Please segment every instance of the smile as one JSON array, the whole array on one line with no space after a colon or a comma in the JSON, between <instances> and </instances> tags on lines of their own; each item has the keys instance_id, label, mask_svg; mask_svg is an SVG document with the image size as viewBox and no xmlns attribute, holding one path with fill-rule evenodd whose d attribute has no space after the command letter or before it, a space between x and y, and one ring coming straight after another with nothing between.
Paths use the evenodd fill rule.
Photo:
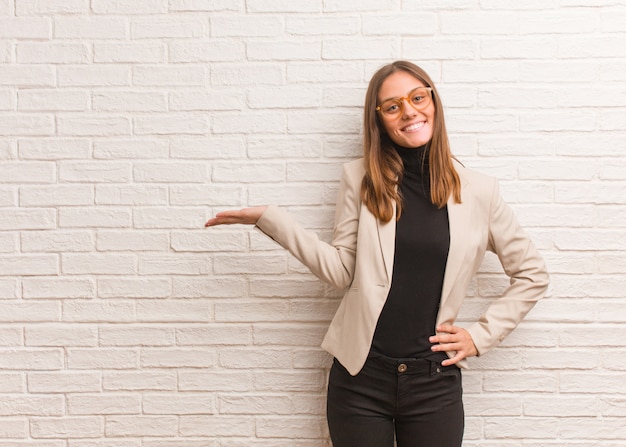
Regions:
<instances>
[{"instance_id":1,"label":"smile","mask_svg":"<svg viewBox=\"0 0 626 447\"><path fill-rule=\"evenodd\" d=\"M415 123L401 129L404 132L412 132L420 130L425 124L425 122L423 121L421 122Z\"/></svg>"}]
</instances>

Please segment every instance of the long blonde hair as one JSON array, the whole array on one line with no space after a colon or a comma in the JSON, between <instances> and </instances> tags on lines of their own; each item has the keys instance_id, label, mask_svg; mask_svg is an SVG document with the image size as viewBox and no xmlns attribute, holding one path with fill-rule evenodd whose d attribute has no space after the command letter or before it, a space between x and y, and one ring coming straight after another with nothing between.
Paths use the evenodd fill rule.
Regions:
<instances>
[{"instance_id":1,"label":"long blonde hair","mask_svg":"<svg viewBox=\"0 0 626 447\"><path fill-rule=\"evenodd\" d=\"M457 203L461 203L461 186L459 177L454 167L444 119L442 104L435 86L426 72L415 64L405 61L395 61L379 69L371 78L366 95L364 110L364 141L365 173L361 188L361 199L370 211L381 221L388 222L393 218L393 203L397 204L396 219L401 216L403 204L397 187L403 175L403 164L401 158L393 148L392 142L385 132L376 110L380 88L387 77L398 71L404 71L413 76L432 89L435 114L432 139L429 144L429 174L431 187L430 198L432 203L439 208L443 208L451 195Z\"/></svg>"}]
</instances>

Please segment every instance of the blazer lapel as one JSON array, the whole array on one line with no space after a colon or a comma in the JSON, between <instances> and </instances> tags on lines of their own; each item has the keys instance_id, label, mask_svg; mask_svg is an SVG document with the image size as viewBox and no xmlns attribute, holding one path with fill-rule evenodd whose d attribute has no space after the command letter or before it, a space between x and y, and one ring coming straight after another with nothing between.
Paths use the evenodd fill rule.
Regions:
<instances>
[{"instance_id":1,"label":"blazer lapel","mask_svg":"<svg viewBox=\"0 0 626 447\"><path fill-rule=\"evenodd\" d=\"M395 217L388 222L382 222L378 219L376 219L378 229L379 241L387 276L388 284L391 283L393 271L393 264L395 253L395 244L396 222ZM396 205L394 201L393 206L393 217L396 213Z\"/></svg>"},{"instance_id":2,"label":"blazer lapel","mask_svg":"<svg viewBox=\"0 0 626 447\"><path fill-rule=\"evenodd\" d=\"M453 286L464 264L465 252L470 231L471 214L473 197L472 194L463 194L467 187L467 182L461 176L462 187L462 203L456 203L452 197L448 201L447 205L449 222L450 240L450 244L444 277L441 300L441 307L443 307L452 290Z\"/></svg>"}]
</instances>

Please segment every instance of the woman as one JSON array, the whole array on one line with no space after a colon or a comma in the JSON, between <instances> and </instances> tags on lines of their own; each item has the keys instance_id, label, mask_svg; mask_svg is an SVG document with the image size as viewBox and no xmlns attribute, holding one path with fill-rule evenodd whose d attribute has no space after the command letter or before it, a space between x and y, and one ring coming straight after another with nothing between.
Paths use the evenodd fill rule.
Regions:
<instances>
[{"instance_id":1,"label":"woman","mask_svg":"<svg viewBox=\"0 0 626 447\"><path fill-rule=\"evenodd\" d=\"M366 96L364 115L364 158L345 164L338 194L333 239L329 245L318 240L316 235L303 229L288 213L276 206L256 207L216 214L205 226L238 223L254 224L290 252L322 280L347 290L321 346L334 356L328 384L327 415L333 447L392 447L395 439L398 447L456 447L462 444L464 421L460 368L466 368L466 357L484 354L507 336L541 297L549 284L545 264L525 232L520 228L511 209L501 200L496 180L464 168L450 153L441 101L431 78L418 66L401 60L382 67L371 79ZM470 281L480 267L486 249L497 253L511 285L492 303L478 321L464 329L454 324Z\"/></svg>"}]
</instances>

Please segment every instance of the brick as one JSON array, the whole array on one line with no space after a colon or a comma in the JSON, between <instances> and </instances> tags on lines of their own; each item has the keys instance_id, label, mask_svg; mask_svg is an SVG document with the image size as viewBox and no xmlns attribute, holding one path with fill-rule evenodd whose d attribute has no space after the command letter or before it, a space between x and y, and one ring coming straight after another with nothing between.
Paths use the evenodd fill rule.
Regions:
<instances>
[{"instance_id":1,"label":"brick","mask_svg":"<svg viewBox=\"0 0 626 447\"><path fill-rule=\"evenodd\" d=\"M110 117L83 115L79 116L67 115L57 117L58 134L62 135L75 136L108 136L129 135L131 132L131 124L129 118L118 116L108 116Z\"/></svg>"},{"instance_id":2,"label":"brick","mask_svg":"<svg viewBox=\"0 0 626 447\"><path fill-rule=\"evenodd\" d=\"M54 17L54 37L61 39L105 39L109 40L116 39L125 39L128 37L127 24L127 19L122 16L117 17L95 16L82 15L77 17L68 16L66 17L60 16Z\"/></svg>"},{"instance_id":3,"label":"brick","mask_svg":"<svg viewBox=\"0 0 626 447\"><path fill-rule=\"evenodd\" d=\"M208 301L197 300L143 300L136 305L137 320L147 322L209 322L212 318L212 309Z\"/></svg>"},{"instance_id":4,"label":"brick","mask_svg":"<svg viewBox=\"0 0 626 447\"><path fill-rule=\"evenodd\" d=\"M210 77L211 85L216 86L231 86L258 85L260 79L262 84L269 85L279 85L283 84L284 74L284 68L277 64L250 63L243 66L240 64L231 64L221 63L211 67ZM250 122L245 123L250 125Z\"/></svg>"},{"instance_id":5,"label":"brick","mask_svg":"<svg viewBox=\"0 0 626 447\"><path fill-rule=\"evenodd\" d=\"M172 329L164 327L142 326L104 326L99 329L100 346L166 346L173 345L174 341L174 333Z\"/></svg>"},{"instance_id":6,"label":"brick","mask_svg":"<svg viewBox=\"0 0 626 447\"><path fill-rule=\"evenodd\" d=\"M133 369L138 367L139 363L139 352L133 349L111 349L101 348L95 349L71 348L67 350L67 360L68 368L82 370L105 369L109 370L124 369Z\"/></svg>"},{"instance_id":7,"label":"brick","mask_svg":"<svg viewBox=\"0 0 626 447\"><path fill-rule=\"evenodd\" d=\"M99 205L167 205L167 187L163 185L97 185L95 189L95 203Z\"/></svg>"},{"instance_id":8,"label":"brick","mask_svg":"<svg viewBox=\"0 0 626 447\"><path fill-rule=\"evenodd\" d=\"M93 152L94 158L101 159L155 159L166 158L168 154L168 149L167 142L155 139L134 137L131 139L124 139L108 138L100 140L95 140L93 144L94 148Z\"/></svg>"},{"instance_id":9,"label":"brick","mask_svg":"<svg viewBox=\"0 0 626 447\"><path fill-rule=\"evenodd\" d=\"M167 110L167 95L162 92L146 92L124 91L119 91L107 92L95 92L93 95L93 108L97 111L123 112L127 111L134 112L162 112Z\"/></svg>"},{"instance_id":10,"label":"brick","mask_svg":"<svg viewBox=\"0 0 626 447\"><path fill-rule=\"evenodd\" d=\"M596 10L585 11L573 9L569 11L562 10L558 11L524 12L518 16L519 22L519 30L520 34L566 34L571 33L576 34L591 33L596 32L599 15Z\"/></svg>"},{"instance_id":11,"label":"brick","mask_svg":"<svg viewBox=\"0 0 626 447\"><path fill-rule=\"evenodd\" d=\"M0 114L0 134L16 136L49 136L55 133L54 127L55 127L54 121L52 115L42 114L31 114L19 113L10 115Z\"/></svg>"},{"instance_id":12,"label":"brick","mask_svg":"<svg viewBox=\"0 0 626 447\"><path fill-rule=\"evenodd\" d=\"M18 110L27 111L86 111L89 107L90 100L88 92L80 90L44 90L34 89L32 90L26 90L18 92Z\"/></svg>"},{"instance_id":13,"label":"brick","mask_svg":"<svg viewBox=\"0 0 626 447\"><path fill-rule=\"evenodd\" d=\"M180 255L158 254L148 254L140 256L139 265L139 273L144 275L159 274L199 275L204 275L210 273L211 263L210 258L205 256L193 255Z\"/></svg>"},{"instance_id":14,"label":"brick","mask_svg":"<svg viewBox=\"0 0 626 447\"><path fill-rule=\"evenodd\" d=\"M37 418L31 419L30 429L30 433L33 438L91 438L102 437L104 430L101 418L95 417L74 417L52 418L41 419Z\"/></svg>"},{"instance_id":15,"label":"brick","mask_svg":"<svg viewBox=\"0 0 626 447\"><path fill-rule=\"evenodd\" d=\"M171 246L174 251L209 252L240 251L244 251L247 247L247 239L244 234L228 233L222 233L218 234L204 230L198 232L172 233L171 238Z\"/></svg>"},{"instance_id":16,"label":"brick","mask_svg":"<svg viewBox=\"0 0 626 447\"><path fill-rule=\"evenodd\" d=\"M110 437L154 437L159 436L172 437L177 435L178 431L178 417L166 415L164 416L124 416L112 415L105 418L105 436Z\"/></svg>"},{"instance_id":17,"label":"brick","mask_svg":"<svg viewBox=\"0 0 626 447\"><path fill-rule=\"evenodd\" d=\"M97 63L157 63L164 62L166 57L166 47L161 43L123 43L94 43L93 50L93 61Z\"/></svg>"},{"instance_id":18,"label":"brick","mask_svg":"<svg viewBox=\"0 0 626 447\"><path fill-rule=\"evenodd\" d=\"M62 320L68 322L79 322L83 323L92 322L108 322L112 321L121 322L131 322L136 320L134 304L132 302L106 301L97 301L74 299L73 300L64 302L62 312ZM95 296L95 291L90 293Z\"/></svg>"},{"instance_id":19,"label":"brick","mask_svg":"<svg viewBox=\"0 0 626 447\"><path fill-rule=\"evenodd\" d=\"M345 83L364 82L362 64L357 61L352 62L343 62L325 61L324 64L309 62L298 62L290 63L287 69L287 80L293 82L332 83Z\"/></svg>"},{"instance_id":20,"label":"brick","mask_svg":"<svg viewBox=\"0 0 626 447\"><path fill-rule=\"evenodd\" d=\"M379 59L386 60L395 58L399 51L398 40L386 36L379 38L358 38L327 39L322 42L322 52L321 50L322 59L337 60L348 60ZM295 60L302 60L301 57Z\"/></svg>"},{"instance_id":21,"label":"brick","mask_svg":"<svg viewBox=\"0 0 626 447\"><path fill-rule=\"evenodd\" d=\"M317 393L324 392L326 387L326 376L325 372L319 371L307 372L309 371L281 372L264 372L262 371L254 374L254 379L255 389L264 392L278 392L282 393L290 391L301 392L315 392Z\"/></svg>"},{"instance_id":22,"label":"brick","mask_svg":"<svg viewBox=\"0 0 626 447\"><path fill-rule=\"evenodd\" d=\"M324 7L323 12L329 12L333 13L344 12L348 12L352 13L356 11L365 12L375 12L392 10L398 8L399 4L398 0L384 0L380 1L368 0L359 1L359 2L335 0L328 0L324 2Z\"/></svg>"},{"instance_id":23,"label":"brick","mask_svg":"<svg viewBox=\"0 0 626 447\"><path fill-rule=\"evenodd\" d=\"M49 63L58 64L83 64L89 62L90 55L90 51L88 46L84 44L72 43L56 43L52 44L44 43L20 43L16 44L17 60L18 63L26 64L30 63L37 64Z\"/></svg>"},{"instance_id":24,"label":"brick","mask_svg":"<svg viewBox=\"0 0 626 447\"><path fill-rule=\"evenodd\" d=\"M285 415L289 415L293 413L293 400L287 396L282 395L278 396L274 395L244 395L240 396L220 396L219 401L220 414L266 415L268 414Z\"/></svg>"},{"instance_id":25,"label":"brick","mask_svg":"<svg viewBox=\"0 0 626 447\"><path fill-rule=\"evenodd\" d=\"M205 70L202 66L182 65L180 67L176 66L141 65L133 68L133 80L134 84L142 86L200 86L204 84L204 79L206 75Z\"/></svg>"},{"instance_id":26,"label":"brick","mask_svg":"<svg viewBox=\"0 0 626 447\"><path fill-rule=\"evenodd\" d=\"M189 370L182 370L179 374L179 390L184 391L212 391L235 392L248 391L252 390L252 375L250 371L227 370L222 370L218 371L214 370L197 371Z\"/></svg>"},{"instance_id":27,"label":"brick","mask_svg":"<svg viewBox=\"0 0 626 447\"><path fill-rule=\"evenodd\" d=\"M222 185L213 184L209 185L177 185L173 184L169 189L171 205L178 206L194 206L192 205L204 206L211 204L222 206L240 206L244 201L245 188L237 184Z\"/></svg>"},{"instance_id":28,"label":"brick","mask_svg":"<svg viewBox=\"0 0 626 447\"><path fill-rule=\"evenodd\" d=\"M151 372L147 371L136 372L105 372L103 375L102 388L108 391L140 391L144 390L161 391L173 391L177 389L177 373L174 371Z\"/></svg>"},{"instance_id":29,"label":"brick","mask_svg":"<svg viewBox=\"0 0 626 447\"><path fill-rule=\"evenodd\" d=\"M80 159L89 157L90 151L90 147L89 140L80 138L19 138L18 143L19 156L23 159L40 160Z\"/></svg>"},{"instance_id":30,"label":"brick","mask_svg":"<svg viewBox=\"0 0 626 447\"><path fill-rule=\"evenodd\" d=\"M142 397L142 407L145 414L163 414L167 415L172 414L184 415L193 414L211 414L215 412L216 403L216 399L214 395L210 393L179 393L175 394L165 393L159 394L144 394Z\"/></svg>"},{"instance_id":31,"label":"brick","mask_svg":"<svg viewBox=\"0 0 626 447\"><path fill-rule=\"evenodd\" d=\"M114 415L141 414L141 396L136 394L108 393L106 394L80 394L68 396L68 411L69 415L83 415L87 416L96 414L99 415Z\"/></svg>"},{"instance_id":32,"label":"brick","mask_svg":"<svg viewBox=\"0 0 626 447\"><path fill-rule=\"evenodd\" d=\"M191 416L181 416L180 431L182 436L208 436L212 437L217 436L221 438L228 437L251 437L254 433L254 424L252 418L228 416L213 416L193 415Z\"/></svg>"},{"instance_id":33,"label":"brick","mask_svg":"<svg viewBox=\"0 0 626 447\"><path fill-rule=\"evenodd\" d=\"M0 415L13 417L21 415L30 416L61 416L64 412L64 404L62 396L41 396L23 395L7 395L3 396L2 403L0 403Z\"/></svg>"},{"instance_id":34,"label":"brick","mask_svg":"<svg viewBox=\"0 0 626 447\"><path fill-rule=\"evenodd\" d=\"M281 113L268 114L263 112L251 112L247 114L245 123L242 123L240 114L226 112L216 115L212 119L212 128L214 133L221 134L229 133L238 134L243 130L247 133L255 133L274 134L284 132L288 130L285 116Z\"/></svg>"},{"instance_id":35,"label":"brick","mask_svg":"<svg viewBox=\"0 0 626 447\"><path fill-rule=\"evenodd\" d=\"M19 346L23 345L23 331L21 328L11 327L0 329L0 346L6 347L15 346ZM7 384L9 389L11 387L10 383L13 381L9 375ZM2 383L3 378L0 374L0 383ZM3 390L3 385L0 384L0 390Z\"/></svg>"},{"instance_id":36,"label":"brick","mask_svg":"<svg viewBox=\"0 0 626 447\"><path fill-rule=\"evenodd\" d=\"M206 35L208 26L201 19L187 18L171 15L165 18L150 18L138 20L134 20L131 24L131 35L133 39L148 39L171 38L198 38Z\"/></svg>"},{"instance_id":37,"label":"brick","mask_svg":"<svg viewBox=\"0 0 626 447\"><path fill-rule=\"evenodd\" d=\"M207 133L209 129L209 124L207 118L201 115L188 114L172 114L157 116L133 118L133 122L134 132L139 135L180 135L178 134L202 135Z\"/></svg>"},{"instance_id":38,"label":"brick","mask_svg":"<svg viewBox=\"0 0 626 447\"><path fill-rule=\"evenodd\" d=\"M197 327L186 327L177 330L177 343L182 346L189 345L195 346L199 345L218 346L241 345L246 345L252 343L252 327L248 325L218 324L211 324Z\"/></svg>"},{"instance_id":39,"label":"brick","mask_svg":"<svg viewBox=\"0 0 626 447\"><path fill-rule=\"evenodd\" d=\"M196 229L202 224L206 210L200 209L160 208L151 207L153 208L135 210L133 216L134 228L141 228L156 229L167 228L181 228Z\"/></svg>"},{"instance_id":40,"label":"brick","mask_svg":"<svg viewBox=\"0 0 626 447\"><path fill-rule=\"evenodd\" d=\"M229 12L227 11L235 12L242 11L240 2L237 0L213 0L209 1L203 0L170 0L170 10L173 11L192 12L196 11L215 12Z\"/></svg>"},{"instance_id":41,"label":"brick","mask_svg":"<svg viewBox=\"0 0 626 447\"><path fill-rule=\"evenodd\" d=\"M73 66L58 66L57 71L58 85L62 87L69 86L67 87L114 86L125 86L130 85L131 79L131 75L129 67L112 64L111 65Z\"/></svg>"},{"instance_id":42,"label":"brick","mask_svg":"<svg viewBox=\"0 0 626 447\"><path fill-rule=\"evenodd\" d=\"M308 325L300 324L296 327L285 324L268 325L264 324L256 324L253 326L254 336L254 345L270 345L293 346L305 347L308 346L319 346L327 329L326 325Z\"/></svg>"},{"instance_id":43,"label":"brick","mask_svg":"<svg viewBox=\"0 0 626 447\"><path fill-rule=\"evenodd\" d=\"M192 44L181 42L176 42L170 43L168 52L170 61L176 63L211 62L227 62L240 61L245 58L246 49L243 43L235 40L225 40L221 41L216 39L205 43L200 43L196 42Z\"/></svg>"},{"instance_id":44,"label":"brick","mask_svg":"<svg viewBox=\"0 0 626 447\"><path fill-rule=\"evenodd\" d=\"M2 301L0 303L3 313L0 317L0 321L20 322L43 322L58 321L60 313L60 304L57 302L36 302L32 301L18 302L10 302Z\"/></svg>"},{"instance_id":45,"label":"brick","mask_svg":"<svg viewBox=\"0 0 626 447\"><path fill-rule=\"evenodd\" d=\"M213 169L212 180L219 182L244 182L248 183L253 182L282 182L285 178L285 167L283 163L271 162L264 163L258 162L251 162L243 165L233 163L219 162L213 164Z\"/></svg>"},{"instance_id":46,"label":"brick","mask_svg":"<svg viewBox=\"0 0 626 447\"><path fill-rule=\"evenodd\" d=\"M291 35L312 36L337 35L352 36L356 35L360 32L361 26L358 17L354 17L348 16L344 17L322 16L324 15L303 17L297 16L287 16L285 23L285 31ZM308 5L311 9L316 7L313 2L307 2ZM263 4L271 5L264 1ZM288 5L292 5L291 1Z\"/></svg>"},{"instance_id":47,"label":"brick","mask_svg":"<svg viewBox=\"0 0 626 447\"><path fill-rule=\"evenodd\" d=\"M245 106L245 92L234 90L217 89L213 90L202 89L202 90L195 89L185 90L170 93L170 109L176 111L211 111L242 110Z\"/></svg>"},{"instance_id":48,"label":"brick","mask_svg":"<svg viewBox=\"0 0 626 447\"><path fill-rule=\"evenodd\" d=\"M155 14L167 12L167 0L145 0L139 3L129 3L122 0L92 0L91 5L92 11L97 14L117 14L121 15L138 14Z\"/></svg>"},{"instance_id":49,"label":"brick","mask_svg":"<svg viewBox=\"0 0 626 447\"><path fill-rule=\"evenodd\" d=\"M289 417L261 417L257 418L257 436L261 438L285 437L288 438L319 438L323 436L327 429L327 424L324 417L313 418L311 417L301 417L291 416Z\"/></svg>"},{"instance_id":50,"label":"brick","mask_svg":"<svg viewBox=\"0 0 626 447\"><path fill-rule=\"evenodd\" d=\"M50 207L68 205L81 205L86 206L94 203L93 187L89 185L82 185L52 185L22 186L19 191L19 202L22 207L27 207L32 206L39 207L46 206Z\"/></svg>"},{"instance_id":51,"label":"brick","mask_svg":"<svg viewBox=\"0 0 626 447\"><path fill-rule=\"evenodd\" d=\"M123 254L75 253L62 254L62 269L64 273L71 274L108 274L117 275L134 274L136 271L136 256Z\"/></svg>"},{"instance_id":52,"label":"brick","mask_svg":"<svg viewBox=\"0 0 626 447\"><path fill-rule=\"evenodd\" d=\"M59 211L59 226L65 228L110 228L129 227L131 223L130 209L104 208L71 207L73 208L64 208Z\"/></svg>"},{"instance_id":53,"label":"brick","mask_svg":"<svg viewBox=\"0 0 626 447\"><path fill-rule=\"evenodd\" d=\"M63 352L59 349L28 349L10 350L2 349L0 359L0 369L5 370L59 370L63 368ZM62 414L62 398L50 397L44 396L40 397L30 396L16 396L13 402L6 395L0 407L0 414L6 415L11 414L29 414L33 415L44 414L51 415L58 414ZM45 407L41 407L42 402Z\"/></svg>"},{"instance_id":54,"label":"brick","mask_svg":"<svg viewBox=\"0 0 626 447\"><path fill-rule=\"evenodd\" d=\"M60 179L64 182L106 183L125 183L130 181L131 177L131 164L127 162L107 161L65 161L60 164Z\"/></svg>"},{"instance_id":55,"label":"brick","mask_svg":"<svg viewBox=\"0 0 626 447\"><path fill-rule=\"evenodd\" d=\"M52 275L57 274L59 269L57 256L51 254L49 255L26 255L0 256L0 275L5 275L9 276L16 275L32 276L41 275Z\"/></svg>"},{"instance_id":56,"label":"brick","mask_svg":"<svg viewBox=\"0 0 626 447\"><path fill-rule=\"evenodd\" d=\"M130 232L126 230L100 230L96 237L96 243L98 251L165 251L169 245L169 240L168 235L164 232L149 232L145 231L135 232Z\"/></svg>"},{"instance_id":57,"label":"brick","mask_svg":"<svg viewBox=\"0 0 626 447\"><path fill-rule=\"evenodd\" d=\"M5 230L43 230L56 228L56 214L53 209L38 209L30 210L22 208L10 209L0 209L0 229Z\"/></svg>"},{"instance_id":58,"label":"brick","mask_svg":"<svg viewBox=\"0 0 626 447\"><path fill-rule=\"evenodd\" d=\"M95 297L95 283L92 279L86 278L50 278L44 277L40 278L34 277L22 279L22 294L23 298L34 299L61 298L90 298Z\"/></svg>"},{"instance_id":59,"label":"brick","mask_svg":"<svg viewBox=\"0 0 626 447\"><path fill-rule=\"evenodd\" d=\"M4 18L0 17L0 39L50 39L52 36L52 23L50 19L46 18Z\"/></svg>"},{"instance_id":60,"label":"brick","mask_svg":"<svg viewBox=\"0 0 626 447\"><path fill-rule=\"evenodd\" d=\"M33 0L16 0L16 15L20 16L24 15L28 16L70 14L86 14L89 10L89 2L85 0L70 0L61 2L59 1Z\"/></svg>"},{"instance_id":61,"label":"brick","mask_svg":"<svg viewBox=\"0 0 626 447\"><path fill-rule=\"evenodd\" d=\"M31 393L80 393L95 392L100 391L101 383L100 373L69 373L65 372L59 373L35 372L28 373L28 391Z\"/></svg>"},{"instance_id":62,"label":"brick","mask_svg":"<svg viewBox=\"0 0 626 447\"><path fill-rule=\"evenodd\" d=\"M103 298L164 298L169 296L170 292L170 281L167 279L153 278L98 278L98 297Z\"/></svg>"},{"instance_id":63,"label":"brick","mask_svg":"<svg viewBox=\"0 0 626 447\"><path fill-rule=\"evenodd\" d=\"M173 297L182 298L206 297L221 298L233 298L242 296L246 292L247 286L247 281L239 277L228 276L215 278L209 277L196 278L187 276L185 277L175 277L173 280Z\"/></svg>"},{"instance_id":64,"label":"brick","mask_svg":"<svg viewBox=\"0 0 626 447\"><path fill-rule=\"evenodd\" d=\"M215 356L213 350L209 348L204 349L198 348L194 349L188 348L177 348L173 349L143 349L141 357L141 365L145 368L209 368L215 366Z\"/></svg>"},{"instance_id":65,"label":"brick","mask_svg":"<svg viewBox=\"0 0 626 447\"><path fill-rule=\"evenodd\" d=\"M222 367L237 369L249 369L252 367L259 369L292 368L292 356L291 351L275 349L259 349L257 348L253 350L247 349L227 349L221 350L219 357L219 363Z\"/></svg>"}]
</instances>

